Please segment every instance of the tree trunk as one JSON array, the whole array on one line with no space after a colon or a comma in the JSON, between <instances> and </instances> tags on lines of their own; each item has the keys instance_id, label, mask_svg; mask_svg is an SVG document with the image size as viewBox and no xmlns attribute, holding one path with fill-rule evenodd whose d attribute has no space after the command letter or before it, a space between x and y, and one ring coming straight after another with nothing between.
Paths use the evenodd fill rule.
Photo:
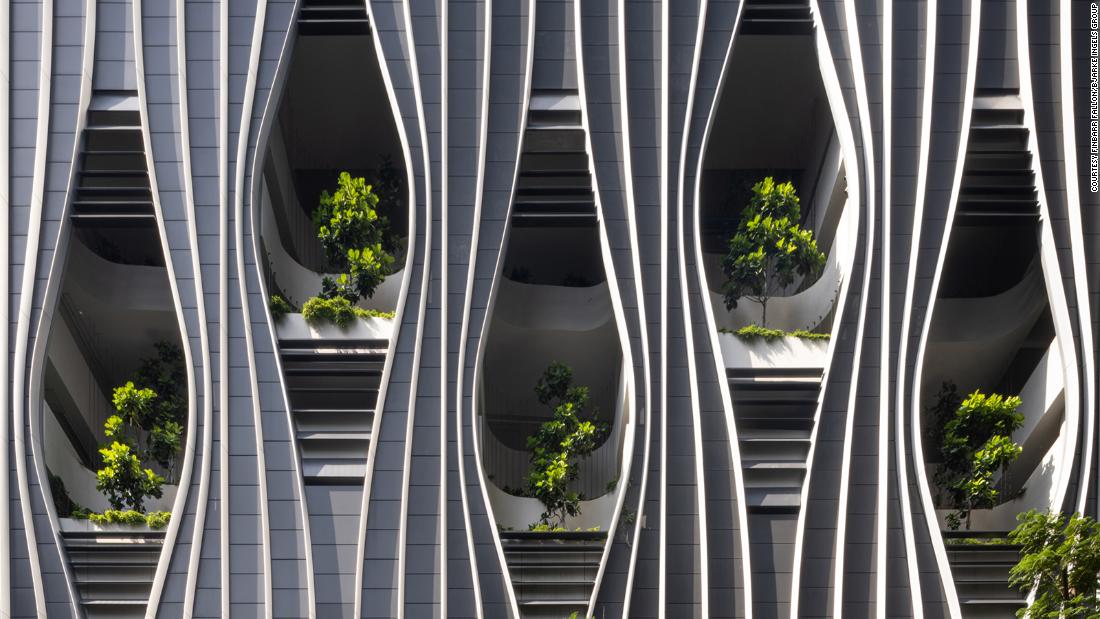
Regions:
<instances>
[{"instance_id":1,"label":"tree trunk","mask_svg":"<svg viewBox=\"0 0 1100 619\"><path fill-rule=\"evenodd\" d=\"M761 300L762 310L762 322L761 326L766 328L767 320L766 322L767 299Z\"/></svg>"}]
</instances>

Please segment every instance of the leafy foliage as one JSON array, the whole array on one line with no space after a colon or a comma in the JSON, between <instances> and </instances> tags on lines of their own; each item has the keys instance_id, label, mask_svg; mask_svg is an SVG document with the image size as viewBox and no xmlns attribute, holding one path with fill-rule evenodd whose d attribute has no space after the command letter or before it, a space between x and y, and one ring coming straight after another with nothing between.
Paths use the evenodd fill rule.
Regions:
<instances>
[{"instance_id":1,"label":"leafy foliage","mask_svg":"<svg viewBox=\"0 0 1100 619\"><path fill-rule=\"evenodd\" d=\"M97 471L97 490L103 492L113 509L119 510L127 506L136 511L143 511L145 497L161 498L164 478L148 468L143 468L141 459L132 444L116 441L99 449L104 466Z\"/></svg>"},{"instance_id":2,"label":"leafy foliage","mask_svg":"<svg viewBox=\"0 0 1100 619\"><path fill-rule=\"evenodd\" d=\"M720 331L733 334L743 340L752 342L761 339L768 341L772 341L786 337L792 337L809 340L829 340L831 335L827 333L818 333L800 329L795 331L787 332L780 329L773 329L751 324L734 331L722 329Z\"/></svg>"},{"instance_id":3,"label":"leafy foliage","mask_svg":"<svg viewBox=\"0 0 1100 619\"><path fill-rule=\"evenodd\" d=\"M1038 619L1054 619L1084 617L1094 619L1100 616L1100 601L1098 597L1100 566L1100 525L1091 518L1074 514L1068 518L1059 513L1041 513L1033 510L1018 516L1019 525L1009 534L1010 542L1021 545L1021 559L1010 571L1010 584L1027 593L1034 591L1034 601L1027 607L1017 611L1017 616Z\"/></svg>"},{"instance_id":4,"label":"leafy foliage","mask_svg":"<svg viewBox=\"0 0 1100 619\"><path fill-rule=\"evenodd\" d=\"M371 296L390 271L395 258L383 247L389 220L378 213L379 197L362 177L353 179L347 172L341 172L338 179L338 187L334 195L323 190L318 206L313 213L313 220L318 229L318 235L330 264L342 273L334 279L326 277L323 281L322 297L330 298L342 297L354 304L361 298Z\"/></svg>"},{"instance_id":5,"label":"leafy foliage","mask_svg":"<svg viewBox=\"0 0 1100 619\"><path fill-rule=\"evenodd\" d=\"M69 516L75 512L87 512L85 508L71 498L61 477L47 470L48 478L54 505L59 518Z\"/></svg>"},{"instance_id":6,"label":"leafy foliage","mask_svg":"<svg viewBox=\"0 0 1100 619\"><path fill-rule=\"evenodd\" d=\"M356 307L346 298L337 296L333 298L315 297L308 300L302 307L302 314L305 321L310 324L332 323L342 328L347 327L357 318L377 318L390 319L394 318L394 313Z\"/></svg>"},{"instance_id":7,"label":"leafy foliage","mask_svg":"<svg viewBox=\"0 0 1100 619\"><path fill-rule=\"evenodd\" d=\"M108 509L101 514L84 510L73 514L74 518L86 519L96 524L104 525L105 524L146 525L153 529L162 529L169 523L171 515L169 511L160 511L145 513L133 510L118 510Z\"/></svg>"},{"instance_id":8,"label":"leafy foliage","mask_svg":"<svg viewBox=\"0 0 1100 619\"><path fill-rule=\"evenodd\" d=\"M954 418L956 412L963 401L963 397L958 391L958 387L952 381L946 381L942 384L933 404L926 409L925 415L928 427L928 443L930 460L934 462L942 462L945 457L943 452L944 446L944 433L948 423Z\"/></svg>"},{"instance_id":9,"label":"leafy foliage","mask_svg":"<svg viewBox=\"0 0 1100 619\"><path fill-rule=\"evenodd\" d=\"M176 458L179 454L186 421L187 407L187 396L185 390L187 382L183 351L178 345L167 341L161 341L154 344L158 355L143 360L141 366L135 375L134 382L151 390L155 396L150 413L136 425L148 434L147 456L159 464L174 478Z\"/></svg>"},{"instance_id":10,"label":"leafy foliage","mask_svg":"<svg viewBox=\"0 0 1100 619\"><path fill-rule=\"evenodd\" d=\"M157 356L143 360L133 379L114 389L111 399L116 411L104 424L104 434L111 442L98 449L103 465L97 472L97 490L102 491L114 510L128 508L139 513L144 512L144 503L147 497L160 498L167 479L150 468L155 463L172 476L181 447L186 411L186 376L182 349L170 342L163 341L156 344Z\"/></svg>"},{"instance_id":11,"label":"leafy foliage","mask_svg":"<svg viewBox=\"0 0 1100 619\"><path fill-rule=\"evenodd\" d=\"M959 405L952 419L944 426L942 448L943 464L937 477L940 485L948 490L953 506L957 511L947 517L948 526L956 530L964 519L969 530L971 510L979 508L987 508L995 505L1000 493L994 482L994 476L999 470L1003 474L1007 468L1021 453L1021 447L1011 440L1011 434L1022 426L1024 418L1017 410L1021 403L1019 396L986 395L977 389Z\"/></svg>"},{"instance_id":12,"label":"leafy foliage","mask_svg":"<svg viewBox=\"0 0 1100 619\"><path fill-rule=\"evenodd\" d=\"M572 385L573 370L561 362L552 362L534 388L540 403L553 408L552 419L543 423L535 433L527 438L527 445L531 453L527 481L529 494L543 502L545 510L536 526L563 527L567 518L580 514L581 495L569 487L578 477L580 460L591 453L607 430L608 425L585 418L585 410L588 404L589 392L588 387Z\"/></svg>"},{"instance_id":13,"label":"leafy foliage","mask_svg":"<svg viewBox=\"0 0 1100 619\"><path fill-rule=\"evenodd\" d=\"M273 319L279 321L286 315L292 313L295 311L292 305L284 298L280 295L276 294L270 297L269 306Z\"/></svg>"},{"instance_id":14,"label":"leafy foliage","mask_svg":"<svg viewBox=\"0 0 1100 619\"><path fill-rule=\"evenodd\" d=\"M729 252L721 264L727 280L723 288L727 309L735 308L740 299L745 298L762 305L762 323L766 327L767 305L769 299L792 283L797 275L810 276L817 275L824 265L825 257L818 249L812 233L800 227L800 201L791 182L777 184L770 175L754 185L749 203L743 211L737 230L729 242Z\"/></svg>"}]
</instances>

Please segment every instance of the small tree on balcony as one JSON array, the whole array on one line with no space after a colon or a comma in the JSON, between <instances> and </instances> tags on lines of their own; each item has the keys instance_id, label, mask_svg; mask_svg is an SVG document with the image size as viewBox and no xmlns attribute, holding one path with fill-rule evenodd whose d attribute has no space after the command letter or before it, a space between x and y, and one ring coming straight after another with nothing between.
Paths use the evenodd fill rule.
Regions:
<instances>
[{"instance_id":1,"label":"small tree on balcony","mask_svg":"<svg viewBox=\"0 0 1100 619\"><path fill-rule=\"evenodd\" d=\"M1019 525L1009 534L1010 542L1021 545L1019 562L1009 571L1010 584L1026 594L1035 593L1030 605L1017 611L1017 616L1040 619L1091 618L1100 617L1100 581L1100 525L1090 517L1074 514L1068 518L1059 513L1041 513L1033 510L1018 516Z\"/></svg>"},{"instance_id":2,"label":"small tree on balcony","mask_svg":"<svg viewBox=\"0 0 1100 619\"><path fill-rule=\"evenodd\" d=\"M312 214L328 262L342 273L335 278L326 277L323 281L322 297L329 299L343 297L353 304L363 297L370 298L389 272L395 258L385 249L388 220L378 212L379 197L362 177L353 179L348 172L341 172L338 179L338 187L335 193L322 192L318 206Z\"/></svg>"},{"instance_id":3,"label":"small tree on balcony","mask_svg":"<svg viewBox=\"0 0 1100 619\"><path fill-rule=\"evenodd\" d=\"M1011 439L1011 434L1023 425L1024 415L1016 411L1022 402L1018 396L986 395L977 389L960 404L953 418L944 426L942 453L944 461L938 477L941 486L947 489L956 511L947 516L948 527L957 530L964 520L969 530L972 510L995 506L1001 493L996 484L995 475L1000 471L1002 482L1008 466L1020 455L1022 448Z\"/></svg>"},{"instance_id":4,"label":"small tree on balcony","mask_svg":"<svg viewBox=\"0 0 1100 619\"><path fill-rule=\"evenodd\" d=\"M772 177L767 177L753 186L750 201L742 213L737 230L729 242L729 251L721 264L727 280L723 290L727 309L734 309L742 298L761 304L762 311L762 326L766 326L768 300L792 283L797 275L812 276L819 274L825 262L825 256L818 248L811 232L800 227L800 201L791 182L776 184Z\"/></svg>"},{"instance_id":5,"label":"small tree on balcony","mask_svg":"<svg viewBox=\"0 0 1100 619\"><path fill-rule=\"evenodd\" d=\"M607 424L591 420L597 415L595 410L588 419L585 414L590 394L586 386L572 386L573 370L563 363L552 362L534 389L540 403L553 408L553 417L542 424L536 433L528 437L527 445L531 453L527 481L529 495L540 500L545 508L539 522L531 527L555 528L563 527L567 518L579 515L582 496L570 487L578 477L580 461L591 453L607 430Z\"/></svg>"}]
</instances>

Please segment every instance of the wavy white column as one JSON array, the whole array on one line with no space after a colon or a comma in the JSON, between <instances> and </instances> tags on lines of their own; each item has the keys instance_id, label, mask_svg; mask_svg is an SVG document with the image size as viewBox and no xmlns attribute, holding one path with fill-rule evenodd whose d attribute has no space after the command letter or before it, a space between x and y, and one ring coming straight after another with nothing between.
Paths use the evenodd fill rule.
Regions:
<instances>
[{"instance_id":1,"label":"wavy white column","mask_svg":"<svg viewBox=\"0 0 1100 619\"><path fill-rule=\"evenodd\" d=\"M416 188L413 160L405 125L402 118L385 52L377 33L373 32L376 22L371 2L367 0L365 6L372 31L371 38L373 42L390 109L395 115L394 120L405 163L409 210L409 229L405 268L395 312L394 331L391 337L381 377L372 424L371 436L378 438L396 349L405 315L414 255L417 247L415 230L417 225ZM367 528L374 466L378 441L372 439L369 443L364 481L354 583L353 616L360 617L362 610L362 590ZM403 596L398 595L398 606L403 608ZM422 289L421 306L426 297ZM418 325L423 323L421 310ZM410 400L416 395L410 390ZM418 327L417 342L421 339ZM423 276L427 282L427 269Z\"/></svg>"},{"instance_id":2,"label":"wavy white column","mask_svg":"<svg viewBox=\"0 0 1100 619\"><path fill-rule=\"evenodd\" d=\"M45 596L29 487L25 441L27 437L26 408L29 396L27 390L28 343L39 247L41 237L43 202L49 131L53 48L53 0L42 0L40 48L38 68L39 84L37 104L37 123L30 200L28 212L28 228L21 282L13 368L13 386L12 405L14 449L20 508L37 615L46 615Z\"/></svg>"},{"instance_id":3,"label":"wavy white column","mask_svg":"<svg viewBox=\"0 0 1100 619\"><path fill-rule=\"evenodd\" d=\"M490 530L504 580L504 588L512 617L520 617L519 607L498 529L495 524L488 488L489 482L482 466L480 424L478 420L480 405L480 388L484 363L487 326L494 309L499 290L505 254L510 234L510 227L506 225L498 251L494 274L486 306L476 353L472 383L473 387L470 422L472 427L473 447L479 484L486 513L491 522ZM536 24L536 0L530 0L527 4L528 11L526 52L521 113L518 126L520 135L524 135L530 105ZM505 221L510 221L518 183L519 169L524 143L522 137L517 142L515 159ZM479 174L478 201L483 200L484 160ZM471 255L476 257L477 245L471 245ZM467 313L472 298L467 294ZM491 23L492 15L487 15L486 21ZM475 264L471 264L471 279Z\"/></svg>"},{"instance_id":4,"label":"wavy white column","mask_svg":"<svg viewBox=\"0 0 1100 619\"><path fill-rule=\"evenodd\" d=\"M483 6L483 37L482 92L480 101L477 175L473 208L471 236L463 310L459 340L456 373L455 400L456 404L455 417L457 459L460 491L476 616L480 619L485 616L483 605L467 487L463 434L464 370L466 362L466 344L468 339L476 260L479 244L485 170L490 85L489 80L491 73L493 0L485 0ZM476 408L472 408L471 421L476 428Z\"/></svg>"},{"instance_id":5,"label":"wavy white column","mask_svg":"<svg viewBox=\"0 0 1100 619\"><path fill-rule=\"evenodd\" d=\"M207 507L209 497L213 434L213 394L210 345L199 251L191 159L190 122L188 99L186 36L186 0L175 0L176 59L181 158L184 200L186 209L188 237L191 250L191 265L194 278L196 305L199 327L203 388L203 438L202 457L188 566L183 599L183 616L188 617L193 615L195 591L204 536ZM169 563L164 562L164 572L159 563L148 606L154 616L158 608ZM192 439L196 427L192 424L188 430L188 458L193 460L194 446ZM194 409L194 382L189 380L189 406ZM178 524L183 517L182 509L175 507L172 523ZM174 549L167 545L169 557ZM184 349L190 350L189 343Z\"/></svg>"}]
</instances>

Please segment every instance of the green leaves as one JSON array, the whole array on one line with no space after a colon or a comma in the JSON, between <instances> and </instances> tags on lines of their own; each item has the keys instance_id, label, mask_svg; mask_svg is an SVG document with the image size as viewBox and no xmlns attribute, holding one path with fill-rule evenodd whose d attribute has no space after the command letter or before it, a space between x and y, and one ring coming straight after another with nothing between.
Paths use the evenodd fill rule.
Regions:
<instances>
[{"instance_id":1,"label":"green leaves","mask_svg":"<svg viewBox=\"0 0 1100 619\"><path fill-rule=\"evenodd\" d=\"M579 460L591 453L607 430L606 424L594 422L582 417L589 398L588 387L572 386L572 369L563 363L552 362L536 385L535 391L540 403L553 407L553 417L543 423L535 433L527 438L527 445L531 453L527 482L529 495L540 500L546 509L538 523L531 527L562 527L567 517L579 515L582 496L568 488L579 475Z\"/></svg>"},{"instance_id":2,"label":"green leaves","mask_svg":"<svg viewBox=\"0 0 1100 619\"><path fill-rule=\"evenodd\" d=\"M103 466L97 471L97 489L103 493L116 511L126 507L144 513L144 502L147 497L160 498L166 479L149 467L154 462L171 475L180 449L185 429L186 396L184 391L186 380L182 349L169 342L157 342L158 356L144 360L134 379L114 389L111 399L117 412L104 423L104 435L113 441L99 450ZM138 447L143 442L144 450Z\"/></svg>"},{"instance_id":3,"label":"green leaves","mask_svg":"<svg viewBox=\"0 0 1100 619\"><path fill-rule=\"evenodd\" d=\"M947 489L957 512L947 519L951 529L957 529L965 518L969 529L969 516L972 509L994 507L1001 494L994 477L998 471L1003 474L1009 465L1020 455L1022 448L1011 440L1011 434L1022 426L1025 417L1016 411L1022 402L1018 396L986 395L977 390L959 403L954 415L943 427L941 450L943 463L937 477L941 486ZM947 403L957 400L952 388L945 385L940 397Z\"/></svg>"},{"instance_id":4,"label":"green leaves","mask_svg":"<svg viewBox=\"0 0 1100 619\"><path fill-rule=\"evenodd\" d=\"M343 272L336 279L326 278L322 295L328 298L343 297L353 304L363 297L371 297L391 269L395 259L385 248L388 219L380 215L377 209L380 199L363 177L353 178L346 172L341 172L338 179L338 188L334 194L323 191L313 217L327 259L335 269Z\"/></svg>"},{"instance_id":5,"label":"green leaves","mask_svg":"<svg viewBox=\"0 0 1100 619\"><path fill-rule=\"evenodd\" d=\"M115 441L99 450L104 466L97 471L97 490L103 492L114 510L127 507L140 512L144 512L144 501L147 496L158 498L162 497L162 487L165 479L149 469L142 467L141 459L130 444Z\"/></svg>"},{"instance_id":6,"label":"green leaves","mask_svg":"<svg viewBox=\"0 0 1100 619\"><path fill-rule=\"evenodd\" d=\"M1021 559L1009 574L1010 584L1026 593L1034 592L1034 601L1026 608L1017 611L1017 617L1060 619L1064 617L1100 618L1100 601L1097 596L1100 567L1100 525L1091 518L1074 514L1068 518L1059 513L1041 513L1033 510L1018 516L1019 525L1009 534L1010 542L1021 545Z\"/></svg>"},{"instance_id":7,"label":"green leaves","mask_svg":"<svg viewBox=\"0 0 1100 619\"><path fill-rule=\"evenodd\" d=\"M793 283L796 276L813 276L819 273L825 262L825 255L819 251L811 231L800 228L800 202L791 183L776 184L772 177L767 177L753 186L753 196L743 211L737 231L729 242L729 252L721 264L727 279L723 290L727 308L734 309L741 298L745 298L761 304L764 310L762 323L766 326L766 309L768 299Z\"/></svg>"}]
</instances>

